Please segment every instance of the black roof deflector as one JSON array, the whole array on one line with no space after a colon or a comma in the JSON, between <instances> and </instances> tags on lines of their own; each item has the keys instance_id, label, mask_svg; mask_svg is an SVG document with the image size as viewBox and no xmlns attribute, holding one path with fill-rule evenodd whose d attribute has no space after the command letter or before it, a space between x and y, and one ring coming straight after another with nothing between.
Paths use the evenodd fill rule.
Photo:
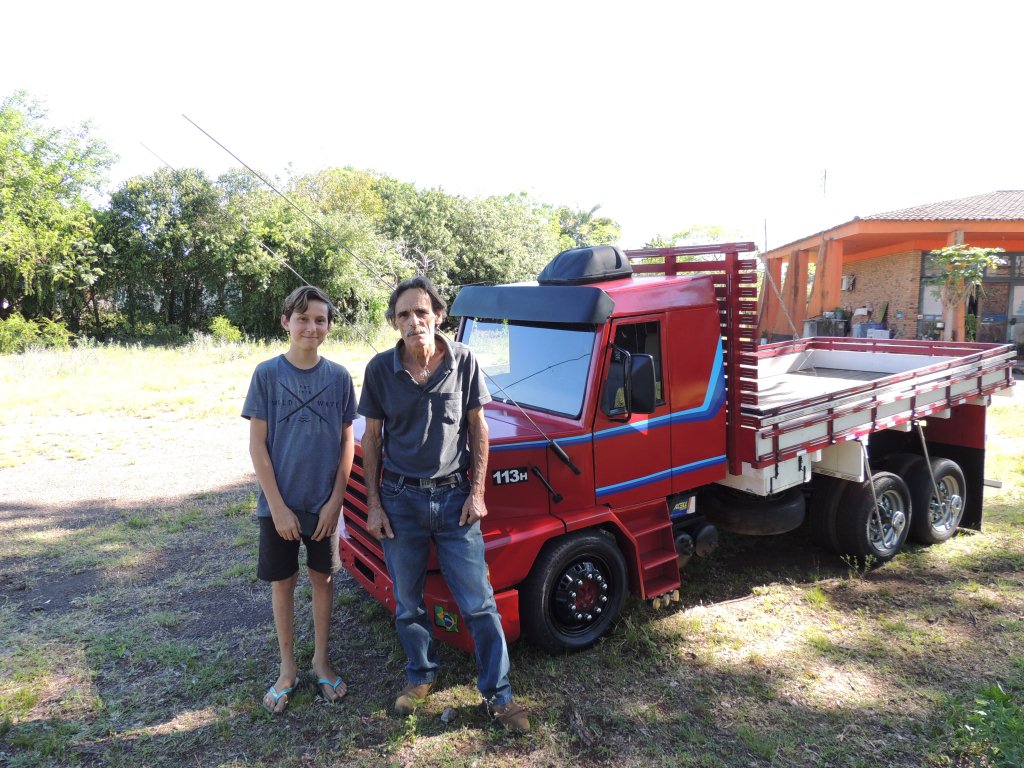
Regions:
<instances>
[{"instance_id":1,"label":"black roof deflector","mask_svg":"<svg viewBox=\"0 0 1024 768\"><path fill-rule=\"evenodd\" d=\"M461 290L450 308L450 315L500 320L525 321L572 324L599 324L606 321L614 309L614 301L602 290L596 287L522 284L521 285L467 286Z\"/></svg>"},{"instance_id":2,"label":"black roof deflector","mask_svg":"<svg viewBox=\"0 0 1024 768\"><path fill-rule=\"evenodd\" d=\"M628 259L618 247L603 245L565 250L554 257L544 268L538 277L538 282L542 285L577 285L627 277L632 276L632 269Z\"/></svg>"}]
</instances>

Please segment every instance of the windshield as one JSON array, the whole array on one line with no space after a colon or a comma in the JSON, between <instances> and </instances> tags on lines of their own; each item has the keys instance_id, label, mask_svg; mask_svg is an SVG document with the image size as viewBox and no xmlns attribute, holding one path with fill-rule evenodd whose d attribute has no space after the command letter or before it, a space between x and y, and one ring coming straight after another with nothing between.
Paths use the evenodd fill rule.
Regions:
<instances>
[{"instance_id":1,"label":"windshield","mask_svg":"<svg viewBox=\"0 0 1024 768\"><path fill-rule=\"evenodd\" d=\"M505 402L512 398L519 404L577 418L581 412L595 337L594 331L515 324L507 321L487 321L467 319L462 340L473 349L486 375L487 384L493 398Z\"/></svg>"}]
</instances>

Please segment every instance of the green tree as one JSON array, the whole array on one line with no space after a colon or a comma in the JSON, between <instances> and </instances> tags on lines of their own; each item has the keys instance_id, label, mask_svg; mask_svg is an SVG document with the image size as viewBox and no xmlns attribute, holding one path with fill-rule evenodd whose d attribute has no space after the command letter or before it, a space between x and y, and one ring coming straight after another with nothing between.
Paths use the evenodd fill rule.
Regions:
<instances>
[{"instance_id":1,"label":"green tree","mask_svg":"<svg viewBox=\"0 0 1024 768\"><path fill-rule=\"evenodd\" d=\"M588 210L570 208L565 206L556 209L555 215L559 228L559 250L580 247L617 243L621 235L621 229L617 222L607 217L597 217L596 213L602 206L596 205Z\"/></svg>"},{"instance_id":2,"label":"green tree","mask_svg":"<svg viewBox=\"0 0 1024 768\"><path fill-rule=\"evenodd\" d=\"M717 225L702 225L694 224L686 228L670 235L657 235L646 243L643 248L659 248L717 243L729 241L732 236L727 233L724 227Z\"/></svg>"},{"instance_id":3,"label":"green tree","mask_svg":"<svg viewBox=\"0 0 1024 768\"><path fill-rule=\"evenodd\" d=\"M462 285L473 284L488 284L533 279L558 250L558 234L550 225L549 210L532 202L524 194L478 199L465 199L460 201L453 233L455 252L447 277L448 282L453 290Z\"/></svg>"},{"instance_id":4,"label":"green tree","mask_svg":"<svg viewBox=\"0 0 1024 768\"><path fill-rule=\"evenodd\" d=\"M266 338L280 333L277 313L286 295L304 280L322 287L337 304L343 323L382 321L381 297L395 284L387 279L398 256L388 250L386 238L381 238L372 217L382 215L383 207L373 190L374 177L345 169L330 169L316 174L300 177L283 185L285 194L302 212L261 185L255 188L239 178L240 172L232 172L218 179L230 228L231 278L225 287L227 316L250 334Z\"/></svg>"},{"instance_id":5,"label":"green tree","mask_svg":"<svg viewBox=\"0 0 1024 768\"><path fill-rule=\"evenodd\" d=\"M202 171L191 169L176 171L161 169L151 175L132 178L112 195L107 225L112 253L108 260L110 277L106 284L109 291L118 292L133 332L140 322L153 321L178 328L182 333L205 328L212 316L223 312L229 260L226 219L220 207L219 192Z\"/></svg>"},{"instance_id":6,"label":"green tree","mask_svg":"<svg viewBox=\"0 0 1024 768\"><path fill-rule=\"evenodd\" d=\"M105 174L116 158L103 142L92 136L88 122L68 130L47 125L47 113L41 104L20 90L0 103L0 315L18 311L27 318L60 317L77 329L86 298L101 274L102 250L95 241L95 219L87 195L99 191Z\"/></svg>"},{"instance_id":7,"label":"green tree","mask_svg":"<svg viewBox=\"0 0 1024 768\"><path fill-rule=\"evenodd\" d=\"M924 279L932 284L934 295L942 302L944 313L944 340L952 340L955 329L954 312L968 300L976 296L987 269L998 267L1007 263L998 255L1004 252L1004 248L987 248L971 246L966 244L955 244L931 252L929 260L931 265L938 268L938 274Z\"/></svg>"}]
</instances>

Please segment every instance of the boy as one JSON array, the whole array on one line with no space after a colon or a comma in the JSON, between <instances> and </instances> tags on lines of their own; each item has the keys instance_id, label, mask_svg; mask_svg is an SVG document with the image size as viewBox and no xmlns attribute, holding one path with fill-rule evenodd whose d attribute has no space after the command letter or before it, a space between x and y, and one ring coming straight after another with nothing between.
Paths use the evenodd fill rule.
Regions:
<instances>
[{"instance_id":1,"label":"boy","mask_svg":"<svg viewBox=\"0 0 1024 768\"><path fill-rule=\"evenodd\" d=\"M328 661L327 641L333 601L333 574L340 566L338 532L342 503L354 455L352 424L355 417L355 397L351 377L344 367L320 357L318 350L331 328L335 310L326 294L319 288L303 285L286 298L280 324L291 337L288 352L256 366L241 415L250 420L250 452L260 489L257 510L260 527L258 578L271 583L273 612L280 653L279 677L263 697L263 706L274 715L285 711L299 681L293 643L294 595L298 574L299 540L305 544L307 567L311 583L315 641L311 675L317 682L317 694L327 702L338 702L348 690Z\"/></svg>"}]
</instances>

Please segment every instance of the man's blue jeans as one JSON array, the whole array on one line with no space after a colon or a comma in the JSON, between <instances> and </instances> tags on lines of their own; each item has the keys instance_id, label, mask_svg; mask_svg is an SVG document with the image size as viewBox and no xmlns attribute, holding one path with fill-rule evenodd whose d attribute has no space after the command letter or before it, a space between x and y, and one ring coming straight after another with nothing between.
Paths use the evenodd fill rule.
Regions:
<instances>
[{"instance_id":1,"label":"man's blue jeans","mask_svg":"<svg viewBox=\"0 0 1024 768\"><path fill-rule=\"evenodd\" d=\"M442 573L473 639L478 671L478 688L486 700L494 705L505 704L513 698L508 676L510 667L506 642L487 572L480 522L465 526L459 525L462 508L469 494L469 484L431 489L404 485L385 479L381 488L381 501L395 537L382 539L386 563L394 585L397 633L409 659L406 670L408 681L413 684L434 682L439 665L431 618L423 599L430 539L433 539Z\"/></svg>"}]
</instances>

